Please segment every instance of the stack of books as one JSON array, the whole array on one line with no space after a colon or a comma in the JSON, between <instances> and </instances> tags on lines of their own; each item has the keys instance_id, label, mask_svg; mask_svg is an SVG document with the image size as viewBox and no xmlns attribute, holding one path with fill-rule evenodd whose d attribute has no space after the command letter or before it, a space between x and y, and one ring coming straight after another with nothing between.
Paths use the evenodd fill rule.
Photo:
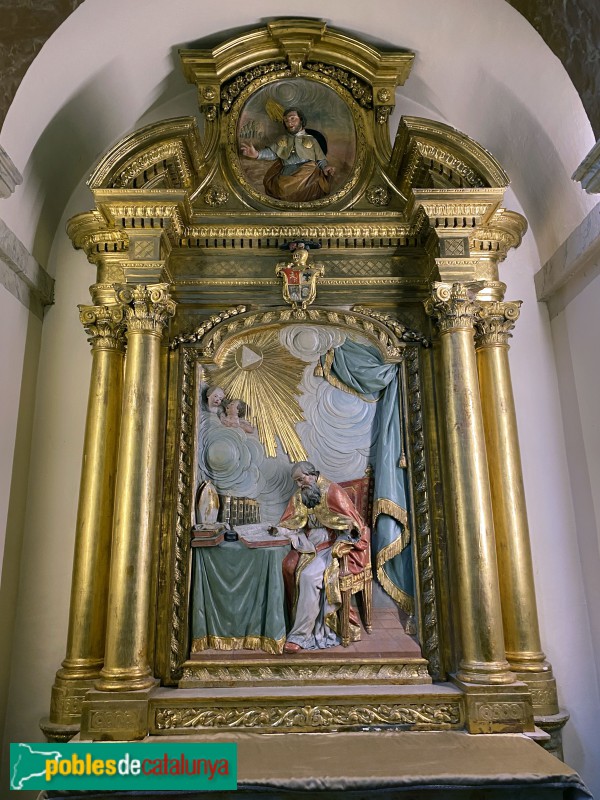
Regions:
<instances>
[{"instance_id":1,"label":"stack of books","mask_svg":"<svg viewBox=\"0 0 600 800\"><path fill-rule=\"evenodd\" d=\"M226 529L226 524L219 522L214 523L205 523L198 525L192 526L192 534L191 547L210 547L215 546L223 542Z\"/></svg>"}]
</instances>

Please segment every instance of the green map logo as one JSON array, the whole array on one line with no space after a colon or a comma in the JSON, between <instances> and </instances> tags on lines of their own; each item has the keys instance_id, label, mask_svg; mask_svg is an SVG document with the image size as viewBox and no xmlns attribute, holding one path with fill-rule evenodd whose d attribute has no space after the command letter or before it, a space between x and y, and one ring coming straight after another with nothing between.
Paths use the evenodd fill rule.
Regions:
<instances>
[{"instance_id":1,"label":"green map logo","mask_svg":"<svg viewBox=\"0 0 600 800\"><path fill-rule=\"evenodd\" d=\"M44 745L20 743L11 745L10 752L11 769L10 776L10 788L14 790L35 789L40 787L39 781L34 784L29 782L38 778L45 778L48 760L54 759L58 761L62 756L62 752L55 750L41 749ZM48 785L45 781L44 787Z\"/></svg>"},{"instance_id":2,"label":"green map logo","mask_svg":"<svg viewBox=\"0 0 600 800\"><path fill-rule=\"evenodd\" d=\"M237 788L237 746L232 743L193 743L189 744L169 743L127 743L96 742L65 744L11 743L10 748L10 788L14 790L137 790L144 789L165 790L188 789L199 791L233 790Z\"/></svg>"}]
</instances>

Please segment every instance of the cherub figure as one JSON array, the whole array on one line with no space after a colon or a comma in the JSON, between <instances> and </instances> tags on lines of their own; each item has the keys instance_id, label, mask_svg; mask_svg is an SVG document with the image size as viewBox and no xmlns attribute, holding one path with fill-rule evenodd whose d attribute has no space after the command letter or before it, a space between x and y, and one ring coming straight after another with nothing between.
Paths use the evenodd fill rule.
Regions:
<instances>
[{"instance_id":1,"label":"cherub figure","mask_svg":"<svg viewBox=\"0 0 600 800\"><path fill-rule=\"evenodd\" d=\"M224 402L225 409L225 413L221 418L221 422L224 426L234 428L238 427L249 434L254 432L254 427L245 419L248 408L247 404L240 399L232 399Z\"/></svg>"},{"instance_id":2,"label":"cherub figure","mask_svg":"<svg viewBox=\"0 0 600 800\"><path fill-rule=\"evenodd\" d=\"M205 396L206 400L206 408L209 413L218 415L220 417L223 415L225 402L225 393L221 387L217 386L207 388Z\"/></svg>"}]
</instances>

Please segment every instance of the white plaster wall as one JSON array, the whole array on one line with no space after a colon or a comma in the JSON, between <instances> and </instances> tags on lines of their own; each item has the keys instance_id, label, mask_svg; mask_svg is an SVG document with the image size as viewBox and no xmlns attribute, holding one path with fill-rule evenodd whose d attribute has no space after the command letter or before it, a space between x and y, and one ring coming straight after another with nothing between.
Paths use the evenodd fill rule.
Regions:
<instances>
[{"instance_id":1,"label":"white plaster wall","mask_svg":"<svg viewBox=\"0 0 600 800\"><path fill-rule=\"evenodd\" d=\"M600 430L597 411L600 397L600 376L598 368L598 343L600 335L600 278L596 277L583 292L574 296L563 311L556 315L551 322L566 445L565 462L567 466L574 511L575 535L567 544L579 557L581 566L580 585L573 594L573 583L565 584L559 574L554 596L566 597L571 611L570 627L579 629L581 636L585 636L584 617L588 618L590 649L575 651L577 663L589 659L590 682L582 685L582 694L587 694L590 705L590 712L598 717L600 646L600 539L599 491L600 483ZM578 742L583 768L592 771L600 770L597 746L591 750L582 742ZM571 726L573 740L579 731L577 718L573 718ZM576 665L571 653L567 653L566 660Z\"/></svg>"},{"instance_id":2,"label":"white plaster wall","mask_svg":"<svg viewBox=\"0 0 600 800\"><path fill-rule=\"evenodd\" d=\"M0 575L2 567L13 464L14 450L17 427L21 389L21 382L30 313L26 307L0 284L0 340L3 344L0 350L0 410L2 422L0 428Z\"/></svg>"},{"instance_id":3,"label":"white plaster wall","mask_svg":"<svg viewBox=\"0 0 600 800\"><path fill-rule=\"evenodd\" d=\"M4 288L0 286L0 400L0 734L4 728L9 687L13 635L19 586L18 575L22 549L23 521L26 500L24 484L27 478L31 437L31 418L33 413L35 380L41 331L41 321Z\"/></svg>"},{"instance_id":4,"label":"white plaster wall","mask_svg":"<svg viewBox=\"0 0 600 800\"><path fill-rule=\"evenodd\" d=\"M600 338L600 276L597 276L588 286L569 303L564 312L569 333L568 336L577 403L581 427L585 432L583 440L583 456L589 479L590 486L596 489L592 494L593 511L597 535L600 530L600 451L600 366L598 355L598 345ZM600 613L600 606L596 606L596 610ZM598 535L595 543L599 544Z\"/></svg>"},{"instance_id":5,"label":"white plaster wall","mask_svg":"<svg viewBox=\"0 0 600 800\"><path fill-rule=\"evenodd\" d=\"M5 740L40 741L37 721L48 713L50 688L65 649L69 590L90 356L75 305L87 301L93 274L83 255L72 250L63 229L67 217L91 207L91 198L81 184L100 155L125 133L157 118L196 113L194 94L182 78L173 49L237 24L252 25L279 14L326 17L333 26L366 36L386 45L414 49L417 55L411 79L399 93L395 120L402 113L425 115L458 127L492 151L514 179L506 204L525 213L532 227L520 250L510 256L503 270L509 297L525 301L513 342L512 361L543 643L558 679L561 703L573 716L565 734L566 757L600 796L600 777L595 758L600 720L595 655L598 639L592 629L589 580L594 567L583 545L578 505L573 499L573 456L561 417L565 402L557 376L550 326L545 307L536 303L532 275L595 204L568 177L594 143L591 128L563 68L521 16L501 0L457 0L442 4L433 0L379 0L360 6L341 0L289 0L284 9L274 0L258 0L249 6L227 0L218 4L159 0L86 0L45 45L20 87L1 134L0 141L25 177L23 190L4 204L3 218L56 278L56 305L48 310L43 332L24 543ZM593 423L594 405L577 395L584 459L581 469L589 481L598 474L597 453L583 426ZM564 353L589 397L598 387L586 372L586 360L571 347ZM565 348L559 325L564 324L575 341L583 324L577 310L552 324ZM598 519L594 485L589 483L586 513ZM135 30L135 37L115 36L115 19L119 30Z\"/></svg>"},{"instance_id":6,"label":"white plaster wall","mask_svg":"<svg viewBox=\"0 0 600 800\"><path fill-rule=\"evenodd\" d=\"M93 282L94 270L84 257L75 252L63 231L66 220L87 204L87 192L82 188L67 207L49 262L57 278L55 304L46 310L38 370L30 465L25 512L21 562L14 565L19 571L19 596L15 610L11 668L0 774L4 783L0 783L0 797L7 797L9 741L45 741L37 723L49 713L50 688L65 653L77 503L91 357L84 330L79 321L77 303L89 301L88 286Z\"/></svg>"},{"instance_id":7,"label":"white plaster wall","mask_svg":"<svg viewBox=\"0 0 600 800\"><path fill-rule=\"evenodd\" d=\"M511 253L501 271L501 277L507 284L506 299L523 299L523 305L511 344L510 357L523 466L542 645L557 678L560 706L571 714L571 719L564 731L565 760L579 771L596 795L600 790L600 761L597 757L600 711L597 663L600 644L598 592L595 588L599 571L597 546L595 556L581 547L581 510L576 506L571 466L578 463L580 473L576 480L586 480L587 467L573 455L572 430L563 427L563 413L571 415L571 410L563 407L563 384L566 376L560 368L564 361L554 351L550 320L546 306L536 302L533 274L540 266L532 235L527 235L519 251ZM568 346L568 340L560 332L559 339ZM590 602L592 592L596 595L595 607Z\"/></svg>"}]
</instances>

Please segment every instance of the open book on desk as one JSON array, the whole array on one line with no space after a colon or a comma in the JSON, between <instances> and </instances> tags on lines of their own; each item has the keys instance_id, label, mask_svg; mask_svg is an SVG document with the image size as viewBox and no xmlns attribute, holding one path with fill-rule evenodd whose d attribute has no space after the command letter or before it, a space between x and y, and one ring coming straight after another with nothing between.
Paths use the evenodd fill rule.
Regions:
<instances>
[{"instance_id":1,"label":"open book on desk","mask_svg":"<svg viewBox=\"0 0 600 800\"><path fill-rule=\"evenodd\" d=\"M284 546L290 544L290 539L285 528L279 528L277 534L273 535L268 532L270 526L265 523L254 523L234 526L240 540L249 548L271 547Z\"/></svg>"}]
</instances>

